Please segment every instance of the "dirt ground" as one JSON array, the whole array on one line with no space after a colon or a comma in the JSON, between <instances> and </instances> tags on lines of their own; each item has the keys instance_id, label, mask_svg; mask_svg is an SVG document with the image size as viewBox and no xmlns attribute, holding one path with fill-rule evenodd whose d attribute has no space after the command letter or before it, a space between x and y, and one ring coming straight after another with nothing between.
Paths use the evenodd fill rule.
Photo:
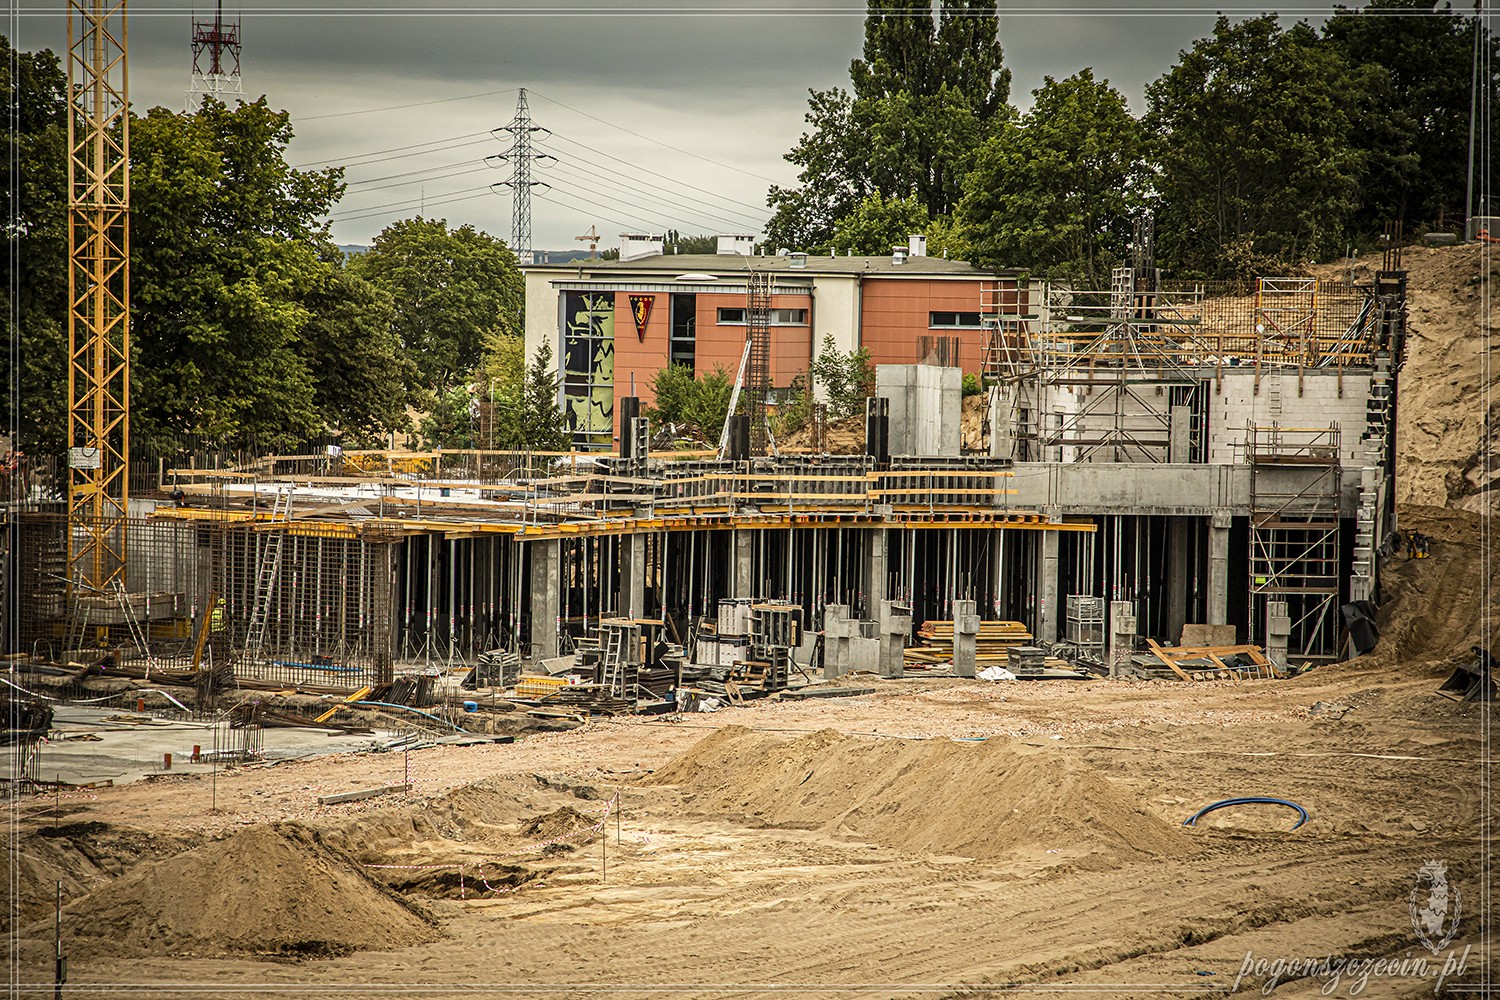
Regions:
<instances>
[{"instance_id":1,"label":"dirt ground","mask_svg":"<svg viewBox=\"0 0 1500 1000\"><path fill-rule=\"evenodd\" d=\"M1279 682L985 682L932 675L872 683L874 695L816 701L764 701L707 715L599 720L584 729L525 736L513 744L347 755L154 780L15 803L6 833L9 996L52 996L53 897L61 881L70 997L262 995L416 996L963 997L1079 992L1119 997L1182 996L1267 989L1276 996L1430 997L1490 980L1477 950L1438 988L1434 974L1487 932L1481 888L1490 706L1448 700L1435 688L1488 632L1498 609L1485 507L1497 495L1481 447L1485 372L1478 350L1477 254L1411 250L1414 340L1402 382L1401 524L1433 536L1432 558L1384 565L1380 646L1368 656ZM1224 808L1188 828L1183 821L1207 804L1235 796L1273 796L1301 804L1308 820L1274 804ZM1267 963L1326 959L1391 959L1397 967L1328 974ZM322 808L318 795L409 783L411 790ZM1423 923L1420 904L1443 898L1447 922Z\"/></svg>"},{"instance_id":2,"label":"dirt ground","mask_svg":"<svg viewBox=\"0 0 1500 1000\"><path fill-rule=\"evenodd\" d=\"M1439 860L1464 903L1456 948L1475 941L1481 929L1478 884L1483 706L1452 702L1433 690L1480 633L1480 519L1465 511L1408 509L1407 519L1435 537L1433 559L1390 563L1381 648L1366 658L1279 682L982 682L934 676L879 683L873 696L760 704L672 721L624 718L502 745L357 755L234 770L217 778L217 813L203 778L159 780L23 803L14 814L20 918L11 922L21 975L13 995L50 995L53 885L62 878L71 996L337 993L342 996L525 995L950 996L1085 989L1115 996L1221 993L1253 956L1422 956L1408 909L1417 870ZM1308 810L1305 826L1284 807L1236 807L1181 825L1198 807L1243 794L1288 798ZM315 796L410 779L413 792L318 808ZM1432 996L1432 979L1370 980L1365 996ZM1293 977L1275 996L1315 996L1326 980Z\"/></svg>"}]
</instances>

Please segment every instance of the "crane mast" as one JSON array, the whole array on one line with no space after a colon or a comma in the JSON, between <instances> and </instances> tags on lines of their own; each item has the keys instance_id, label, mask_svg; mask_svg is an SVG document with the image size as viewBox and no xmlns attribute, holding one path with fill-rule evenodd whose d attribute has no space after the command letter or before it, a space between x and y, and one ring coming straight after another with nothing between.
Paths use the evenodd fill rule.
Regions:
<instances>
[{"instance_id":1,"label":"crane mast","mask_svg":"<svg viewBox=\"0 0 1500 1000\"><path fill-rule=\"evenodd\" d=\"M69 339L68 394L68 513L67 573L70 597L125 588L129 439L130 186L126 0L70 0L68 28L69 115L68 119Z\"/></svg>"}]
</instances>

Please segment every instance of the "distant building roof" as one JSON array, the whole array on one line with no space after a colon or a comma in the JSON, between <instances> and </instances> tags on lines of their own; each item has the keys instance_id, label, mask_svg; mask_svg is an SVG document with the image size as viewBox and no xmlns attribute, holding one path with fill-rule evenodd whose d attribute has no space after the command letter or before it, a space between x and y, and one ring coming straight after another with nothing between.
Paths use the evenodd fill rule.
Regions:
<instances>
[{"instance_id":1,"label":"distant building roof","mask_svg":"<svg viewBox=\"0 0 1500 1000\"><path fill-rule=\"evenodd\" d=\"M751 269L810 275L849 275L982 277L995 273L976 267L965 261L928 256L907 256L904 263L894 264L891 256L825 256L807 255L803 267L792 267L792 257L779 255L747 256L731 254L655 254L624 261L577 261L565 267L569 270L586 269L596 277L604 277L611 272L665 274L744 272ZM548 265L535 265L528 270L544 270ZM1008 270L1000 273L1013 274Z\"/></svg>"}]
</instances>

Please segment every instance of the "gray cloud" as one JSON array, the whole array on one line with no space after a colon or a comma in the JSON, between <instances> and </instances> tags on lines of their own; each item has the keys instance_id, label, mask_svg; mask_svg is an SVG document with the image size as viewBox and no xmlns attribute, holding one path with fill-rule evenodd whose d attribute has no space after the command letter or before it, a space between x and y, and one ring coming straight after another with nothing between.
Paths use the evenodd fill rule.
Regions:
<instances>
[{"instance_id":1,"label":"gray cloud","mask_svg":"<svg viewBox=\"0 0 1500 1000\"><path fill-rule=\"evenodd\" d=\"M847 84L847 64L861 48L863 5L846 3L839 15L799 16L787 0L755 0L754 6L781 8L781 13L723 16L702 12L751 9L745 0L677 0L698 11L635 17L645 3L607 13L591 4L533 8L535 15L493 5L460 14L377 13L368 5L310 9L287 3L225 8L243 21L245 90L292 112L298 133L289 157L296 163L346 160L358 154L487 131L511 120L517 87L529 87L534 120L557 133L547 146L562 162L536 174L554 187L533 202L533 243L540 247L574 247L573 237L597 225L607 244L622 228L674 228L690 233L750 229L762 218L768 180L792 184L796 171L781 158L803 129L806 89ZM1045 75L1064 77L1087 65L1119 87L1139 114L1145 85L1172 65L1179 51L1212 29L1215 6L1195 1L1151 17L1145 0L1116 1L1108 13L1080 14L1032 7L1002 16L1002 39L1014 77L1012 101L1024 106ZM335 216L334 235L342 242L367 242L385 223L418 210L510 236L510 198L481 190L508 172L482 168L482 157L503 148L498 140L380 160L366 158L348 170L351 188ZM190 5L160 3L131 10L131 98L138 107L182 107L190 74ZM17 42L22 48L65 47L64 21L49 7L24 10ZM424 106L362 114L348 112L438 101ZM653 142L591 119L585 114L658 141ZM449 100L495 90L490 97ZM717 164L666 147L695 152Z\"/></svg>"}]
</instances>

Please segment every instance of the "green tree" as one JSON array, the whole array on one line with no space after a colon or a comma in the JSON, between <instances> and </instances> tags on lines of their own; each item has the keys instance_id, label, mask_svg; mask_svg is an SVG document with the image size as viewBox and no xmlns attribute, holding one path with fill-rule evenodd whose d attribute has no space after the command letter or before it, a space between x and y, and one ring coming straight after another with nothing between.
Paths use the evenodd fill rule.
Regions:
<instances>
[{"instance_id":1,"label":"green tree","mask_svg":"<svg viewBox=\"0 0 1500 1000\"><path fill-rule=\"evenodd\" d=\"M462 386L455 386L433 395L427 412L419 422L418 432L425 449L466 449L474 447L472 406L474 401L468 389Z\"/></svg>"},{"instance_id":2,"label":"green tree","mask_svg":"<svg viewBox=\"0 0 1500 1000\"><path fill-rule=\"evenodd\" d=\"M671 424L685 426L709 441L716 441L721 433L727 415L733 384L728 372L721 366L695 376L693 369L681 364L673 364L656 372L650 381L655 403L646 408L646 415L657 425Z\"/></svg>"},{"instance_id":3,"label":"green tree","mask_svg":"<svg viewBox=\"0 0 1500 1000\"><path fill-rule=\"evenodd\" d=\"M832 244L840 250L862 255L874 255L890 253L894 245L905 245L910 235L925 233L931 224L926 209L914 194L903 198L885 198L877 192L863 199L854 209L837 223Z\"/></svg>"},{"instance_id":4,"label":"green tree","mask_svg":"<svg viewBox=\"0 0 1500 1000\"><path fill-rule=\"evenodd\" d=\"M666 254L714 254L717 250L717 234L686 235L674 230L668 230L665 236Z\"/></svg>"},{"instance_id":5,"label":"green tree","mask_svg":"<svg viewBox=\"0 0 1500 1000\"><path fill-rule=\"evenodd\" d=\"M559 378L553 366L553 353L549 344L543 342L527 368L523 382L519 411L518 438L513 446L524 450L555 451L567 449L570 439L564 414L558 405Z\"/></svg>"},{"instance_id":6,"label":"green tree","mask_svg":"<svg viewBox=\"0 0 1500 1000\"><path fill-rule=\"evenodd\" d=\"M543 344L528 366L525 357L523 336L515 333L497 333L487 337L480 373L483 381L479 391L492 403L495 425L493 446L501 449L553 451L567 449L569 440L565 417L558 405L559 378L553 370L553 357L550 345Z\"/></svg>"},{"instance_id":7,"label":"green tree","mask_svg":"<svg viewBox=\"0 0 1500 1000\"><path fill-rule=\"evenodd\" d=\"M391 319L394 309L390 297L366 281L339 267L322 270L319 280L304 301L310 315L302 334L302 353L313 378L316 410L325 428L349 440L349 446L377 447L384 434L411 428L407 408L413 397L408 387L416 383L416 368L392 333Z\"/></svg>"},{"instance_id":8,"label":"green tree","mask_svg":"<svg viewBox=\"0 0 1500 1000\"><path fill-rule=\"evenodd\" d=\"M1071 277L1098 288L1125 253L1132 234L1132 218L1143 206L1143 145L1138 123L1130 115L1123 95L1086 69L1060 82L1048 77L1034 95L1033 109L1018 121L1007 123L980 151L976 168L969 176L958 216L971 247L970 259L986 267L1014 266Z\"/></svg>"},{"instance_id":9,"label":"green tree","mask_svg":"<svg viewBox=\"0 0 1500 1000\"><path fill-rule=\"evenodd\" d=\"M6 37L0 35L0 94L13 117L5 135L4 185L0 185L0 199L7 228L6 282L0 290L0 305L14 322L9 331L19 368L11 372L12 352L6 351L4 363L8 385L15 384L17 393L5 393L4 418L16 420L19 438L14 444L25 452L60 454L66 445L67 302L66 77L56 56L50 51L31 53L13 51Z\"/></svg>"},{"instance_id":10,"label":"green tree","mask_svg":"<svg viewBox=\"0 0 1500 1000\"><path fill-rule=\"evenodd\" d=\"M1357 233L1370 237L1390 221L1458 224L1465 216L1473 47L1479 30L1482 62L1491 74L1481 82L1480 109L1494 106L1500 93L1500 42L1473 18L1439 7L1436 0L1375 0L1357 12L1340 6L1324 27L1324 39L1360 74L1354 140L1365 152L1366 164L1356 218ZM1486 169L1481 159L1475 170Z\"/></svg>"},{"instance_id":11,"label":"green tree","mask_svg":"<svg viewBox=\"0 0 1500 1000\"><path fill-rule=\"evenodd\" d=\"M1224 247L1248 236L1255 251L1293 263L1343 251L1347 223L1356 203L1363 157L1352 140L1355 77L1342 57L1302 22L1283 31L1272 14L1233 24L1221 16L1211 37L1198 40L1170 71L1148 87L1146 125L1151 135L1161 205L1157 213L1158 257L1166 267L1218 275L1226 273Z\"/></svg>"},{"instance_id":12,"label":"green tree","mask_svg":"<svg viewBox=\"0 0 1500 1000\"><path fill-rule=\"evenodd\" d=\"M480 360L486 335L519 328L523 299L523 283L516 257L502 241L467 224L450 230L445 220L431 220L418 217L393 223L378 234L369 250L349 263L352 271L388 293L394 300L393 330L413 360L424 384L438 391L467 376Z\"/></svg>"},{"instance_id":13,"label":"green tree","mask_svg":"<svg viewBox=\"0 0 1500 1000\"><path fill-rule=\"evenodd\" d=\"M809 369L817 386L822 388L827 402L829 416L834 419L847 418L863 412L866 398L875 392L875 373L867 347L846 353L840 352L832 336L828 335L824 339L820 353Z\"/></svg>"},{"instance_id":14,"label":"green tree","mask_svg":"<svg viewBox=\"0 0 1500 1000\"><path fill-rule=\"evenodd\" d=\"M198 435L231 444L286 447L333 429L324 418L366 426L388 399L320 399L313 365L337 356L348 366L355 360L336 348L341 322L335 318L310 329L315 301L328 310L341 295L348 294L346 320L358 306L357 290L337 279L342 257L329 239L323 218L343 190L340 170L298 171L286 164L284 153L293 133L288 114L270 109L264 99L231 108L209 98L191 115L154 108L132 125L133 436L161 446L183 435ZM404 387L391 383L388 362L384 374L350 375L329 389L403 397Z\"/></svg>"},{"instance_id":15,"label":"green tree","mask_svg":"<svg viewBox=\"0 0 1500 1000\"><path fill-rule=\"evenodd\" d=\"M996 122L1008 115L1010 72L1004 68L995 4L958 0L941 2L935 16L920 15L899 0L868 0L863 56L850 64L852 94L840 88L810 92L809 127L785 158L800 167L798 188L772 187L767 201L774 214L766 229L772 245L812 250L830 243L837 223L873 192L901 200L913 194L931 218L946 215L961 196L961 181L972 165L974 152Z\"/></svg>"}]
</instances>

